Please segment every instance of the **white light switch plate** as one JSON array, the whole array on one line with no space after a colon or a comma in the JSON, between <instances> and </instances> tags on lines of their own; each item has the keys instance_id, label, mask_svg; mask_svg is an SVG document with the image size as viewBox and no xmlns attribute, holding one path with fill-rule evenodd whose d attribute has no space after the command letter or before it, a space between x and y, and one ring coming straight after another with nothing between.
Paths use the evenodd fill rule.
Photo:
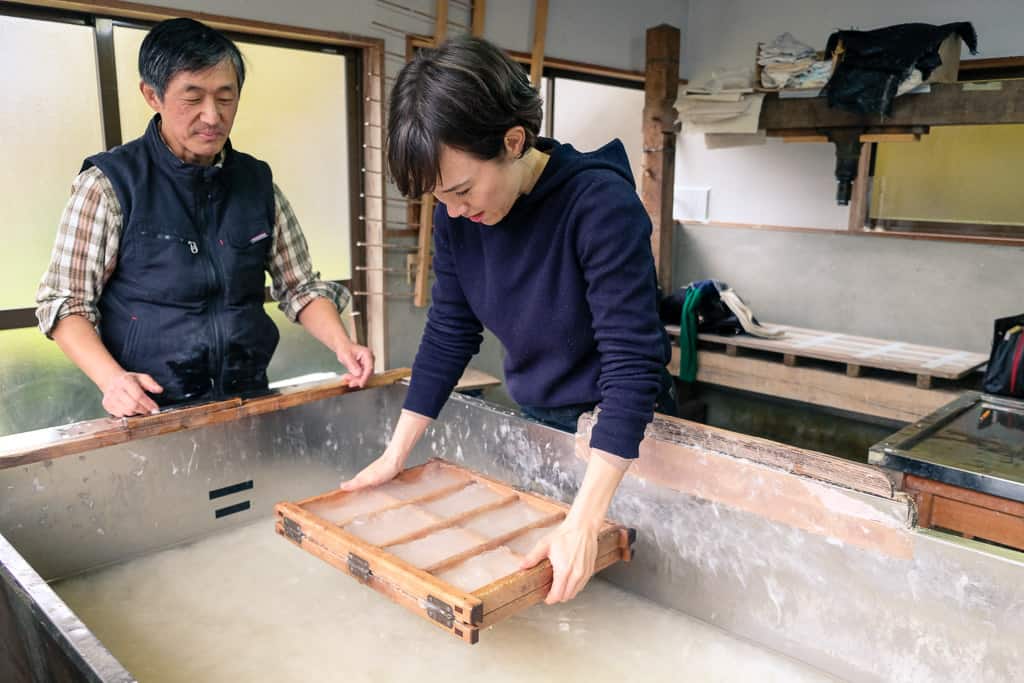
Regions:
<instances>
[{"instance_id":1,"label":"white light switch plate","mask_svg":"<svg viewBox=\"0 0 1024 683\"><path fill-rule=\"evenodd\" d=\"M709 203L710 187L685 187L677 188L674 194L674 200L673 219L683 222L709 222Z\"/></svg>"}]
</instances>

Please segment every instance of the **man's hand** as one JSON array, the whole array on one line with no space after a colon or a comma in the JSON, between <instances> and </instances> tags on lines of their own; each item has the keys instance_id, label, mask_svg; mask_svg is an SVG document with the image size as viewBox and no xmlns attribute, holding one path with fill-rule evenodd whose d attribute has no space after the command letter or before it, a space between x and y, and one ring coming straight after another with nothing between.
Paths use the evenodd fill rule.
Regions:
<instances>
[{"instance_id":1,"label":"man's hand","mask_svg":"<svg viewBox=\"0 0 1024 683\"><path fill-rule=\"evenodd\" d=\"M124 371L116 375L102 387L103 395L102 406L112 415L116 417L150 414L159 412L159 407L146 392L157 393L162 393L164 389L147 374Z\"/></svg>"},{"instance_id":2,"label":"man's hand","mask_svg":"<svg viewBox=\"0 0 1024 683\"><path fill-rule=\"evenodd\" d=\"M337 359L349 372L349 385L358 388L364 387L373 371L374 363L374 357L372 352L369 348L347 341L338 345L336 352Z\"/></svg>"},{"instance_id":3,"label":"man's hand","mask_svg":"<svg viewBox=\"0 0 1024 683\"><path fill-rule=\"evenodd\" d=\"M597 524L578 524L567 519L550 534L541 540L525 558L521 565L521 569L530 569L546 557L552 563L553 575L552 587L545 600L548 605L573 599L585 586L594 573L598 549L597 533L601 520L597 520Z\"/></svg>"}]
</instances>

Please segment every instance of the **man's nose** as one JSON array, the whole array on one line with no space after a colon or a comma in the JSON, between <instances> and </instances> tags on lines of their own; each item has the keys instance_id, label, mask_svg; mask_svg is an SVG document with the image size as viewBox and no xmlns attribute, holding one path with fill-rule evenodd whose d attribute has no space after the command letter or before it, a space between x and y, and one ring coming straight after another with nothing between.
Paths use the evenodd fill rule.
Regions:
<instances>
[{"instance_id":1,"label":"man's nose","mask_svg":"<svg viewBox=\"0 0 1024 683\"><path fill-rule=\"evenodd\" d=\"M214 98L210 97L205 99L200 113L200 118L203 123L212 126L216 125L219 121L219 115L216 102Z\"/></svg>"}]
</instances>

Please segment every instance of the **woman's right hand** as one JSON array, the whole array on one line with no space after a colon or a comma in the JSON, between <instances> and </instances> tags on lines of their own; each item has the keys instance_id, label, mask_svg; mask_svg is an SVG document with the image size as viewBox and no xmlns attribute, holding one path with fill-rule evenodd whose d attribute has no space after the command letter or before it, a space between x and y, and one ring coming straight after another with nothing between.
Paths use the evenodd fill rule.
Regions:
<instances>
[{"instance_id":1,"label":"woman's right hand","mask_svg":"<svg viewBox=\"0 0 1024 683\"><path fill-rule=\"evenodd\" d=\"M404 458L398 458L386 451L379 458L359 472L356 476L340 484L340 490L345 491L354 491L377 486L391 480L401 471L404 463Z\"/></svg>"},{"instance_id":2,"label":"woman's right hand","mask_svg":"<svg viewBox=\"0 0 1024 683\"><path fill-rule=\"evenodd\" d=\"M382 455L351 479L340 484L340 489L344 491L354 491L379 485L391 480L401 471L408 456L430 423L431 419L403 409L389 444Z\"/></svg>"}]
</instances>

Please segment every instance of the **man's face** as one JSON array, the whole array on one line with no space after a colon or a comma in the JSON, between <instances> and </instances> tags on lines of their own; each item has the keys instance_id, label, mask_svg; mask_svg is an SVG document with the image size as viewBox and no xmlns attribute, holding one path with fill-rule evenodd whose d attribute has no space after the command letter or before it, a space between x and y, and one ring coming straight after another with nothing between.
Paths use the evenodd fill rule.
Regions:
<instances>
[{"instance_id":1,"label":"man's face","mask_svg":"<svg viewBox=\"0 0 1024 683\"><path fill-rule=\"evenodd\" d=\"M147 102L161 117L161 135L172 152L182 161L200 165L210 165L222 149L231 131L239 100L239 89L235 69L230 59L226 59L202 71L180 71L171 78L162 99L157 97L154 89L142 82L140 87Z\"/></svg>"}]
</instances>

